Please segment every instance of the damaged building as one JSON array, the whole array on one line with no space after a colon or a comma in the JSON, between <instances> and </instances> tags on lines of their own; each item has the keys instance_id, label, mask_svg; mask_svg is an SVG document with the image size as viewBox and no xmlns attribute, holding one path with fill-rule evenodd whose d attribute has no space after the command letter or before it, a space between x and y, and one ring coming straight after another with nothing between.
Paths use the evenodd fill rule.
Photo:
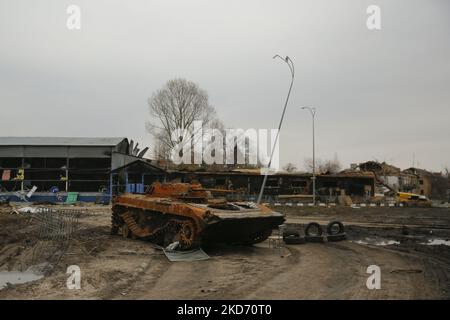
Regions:
<instances>
[{"instance_id":1,"label":"damaged building","mask_svg":"<svg viewBox=\"0 0 450 320\"><path fill-rule=\"evenodd\" d=\"M404 192L422 195L432 199L447 200L449 199L448 190L450 185L449 182L449 177L439 173L432 172L422 169L412 167L404 170L388 164L384 162L369 161L360 164L355 167L362 172L370 172L374 174L376 181L376 192L385 195L392 195L398 192Z\"/></svg>"},{"instance_id":2,"label":"damaged building","mask_svg":"<svg viewBox=\"0 0 450 320\"><path fill-rule=\"evenodd\" d=\"M54 202L81 201L109 203L113 192L113 185L118 189L126 189L128 184L135 184L136 176L134 171L141 161L148 175L150 171L156 175L164 171L149 164L142 158L143 152L138 152L137 146L126 138L77 138L55 137L0 137L0 199L14 201L39 201ZM140 184L151 181L146 176L141 174L139 180Z\"/></svg>"},{"instance_id":3,"label":"damaged building","mask_svg":"<svg viewBox=\"0 0 450 320\"><path fill-rule=\"evenodd\" d=\"M56 202L81 201L109 203L114 195L126 192L143 193L155 181L172 181L201 183L205 188L228 190L228 196L251 201L256 200L264 177L259 168L239 168L213 166L206 168L195 168L175 167L164 169L160 163L142 157L145 152L140 151L134 143L123 137L115 138L73 138L53 137L49 138L29 137L0 137L0 201L37 201ZM403 170L391 165L374 161L368 161L334 174L320 174L316 176L316 194L320 202L333 202L341 195L349 196L354 200L364 201L385 196L393 196L399 191L415 193L435 199L448 199L450 187L448 176L415 168ZM295 196L298 201L311 201L312 189L312 173L298 173L278 172L268 176L264 192L264 201L278 200L284 196Z\"/></svg>"},{"instance_id":4,"label":"damaged building","mask_svg":"<svg viewBox=\"0 0 450 320\"><path fill-rule=\"evenodd\" d=\"M226 189L234 192L237 197L242 197L246 200L255 200L260 190L264 176L261 174L259 169L238 169L227 171L216 172L200 171L175 171L170 174L171 179L176 178L183 182L197 182L208 188ZM331 201L334 202L339 195L348 195L355 198L365 199L374 195L375 189L375 182L374 175L370 173L343 173L339 174L322 174L316 176L316 191L320 201L327 202ZM303 198L299 196L307 196L312 194L312 174L308 173L295 173L279 172L268 176L264 192L264 200L269 201L277 199L281 196L287 195L291 196L298 195L298 200ZM311 197L303 197L306 201L310 201Z\"/></svg>"}]
</instances>

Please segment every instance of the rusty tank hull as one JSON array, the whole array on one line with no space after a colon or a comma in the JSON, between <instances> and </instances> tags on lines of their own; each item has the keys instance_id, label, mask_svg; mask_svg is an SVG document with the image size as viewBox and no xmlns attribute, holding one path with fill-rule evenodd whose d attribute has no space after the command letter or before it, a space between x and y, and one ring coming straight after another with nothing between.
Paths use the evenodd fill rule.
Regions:
<instances>
[{"instance_id":1,"label":"rusty tank hull","mask_svg":"<svg viewBox=\"0 0 450 320\"><path fill-rule=\"evenodd\" d=\"M252 244L264 241L271 234L273 229L284 222L284 216L263 205L245 202L229 202L223 199L212 198L209 190L203 189L201 185L180 183L165 184L155 183L146 194L124 194L113 198L112 217L112 234L119 234L125 237L138 238L151 241L164 246L177 241L181 249L189 249L204 244L213 243Z\"/></svg>"}]
</instances>

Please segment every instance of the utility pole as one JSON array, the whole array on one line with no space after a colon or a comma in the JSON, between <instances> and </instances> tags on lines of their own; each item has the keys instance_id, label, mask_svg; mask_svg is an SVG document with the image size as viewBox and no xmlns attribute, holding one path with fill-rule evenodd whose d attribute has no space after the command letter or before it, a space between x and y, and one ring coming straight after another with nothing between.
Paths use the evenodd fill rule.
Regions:
<instances>
[{"instance_id":1,"label":"utility pole","mask_svg":"<svg viewBox=\"0 0 450 320\"><path fill-rule=\"evenodd\" d=\"M257 200L257 205L261 202L266 183L268 174L268 172L270 169L274 152L278 141L279 133L281 129L283 120L293 84L295 71L293 61L287 56L284 58L278 55L274 55L273 59L278 58L284 61L288 66L290 70L291 76L291 81L288 92L285 102L283 110L279 124L278 129L272 149L270 158L267 170L264 175L263 182Z\"/></svg>"},{"instance_id":2,"label":"utility pole","mask_svg":"<svg viewBox=\"0 0 450 320\"><path fill-rule=\"evenodd\" d=\"M307 110L311 113L312 119L312 139L313 159L313 167L312 171L313 189L313 204L316 205L316 179L315 160L315 120L316 108L312 107L302 107L302 109Z\"/></svg>"}]
</instances>

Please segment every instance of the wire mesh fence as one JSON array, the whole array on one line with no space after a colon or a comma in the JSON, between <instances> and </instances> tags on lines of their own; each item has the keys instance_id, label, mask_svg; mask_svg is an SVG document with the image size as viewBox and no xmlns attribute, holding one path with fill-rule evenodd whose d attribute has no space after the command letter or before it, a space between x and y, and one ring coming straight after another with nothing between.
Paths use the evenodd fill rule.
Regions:
<instances>
[{"instance_id":1,"label":"wire mesh fence","mask_svg":"<svg viewBox=\"0 0 450 320\"><path fill-rule=\"evenodd\" d=\"M32 216L30 222L32 222L38 226L39 237L43 239L60 240L69 240L78 228L79 224L79 217L85 211L77 209L58 209L43 207L36 209Z\"/></svg>"}]
</instances>

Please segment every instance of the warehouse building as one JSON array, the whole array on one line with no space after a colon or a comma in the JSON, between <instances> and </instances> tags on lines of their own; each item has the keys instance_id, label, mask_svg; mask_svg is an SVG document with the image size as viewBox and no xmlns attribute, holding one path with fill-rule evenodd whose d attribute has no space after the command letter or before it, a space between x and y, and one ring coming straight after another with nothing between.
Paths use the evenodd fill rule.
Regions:
<instances>
[{"instance_id":1,"label":"warehouse building","mask_svg":"<svg viewBox=\"0 0 450 320\"><path fill-rule=\"evenodd\" d=\"M238 169L230 171L216 171L212 172L204 171L176 171L171 173L170 178L177 178L183 182L197 182L202 184L205 188L222 189L226 189L244 195L244 200L249 200L254 201L259 193L264 176L261 174L259 169ZM355 199L366 199L374 196L375 190L375 179L373 173L353 173L321 174L316 176L316 194L320 200L325 202L334 201L341 195L348 195ZM264 191L264 200L270 201L280 196L291 195L308 195L312 194L312 174L306 173L293 173L279 172L268 176Z\"/></svg>"},{"instance_id":2,"label":"warehouse building","mask_svg":"<svg viewBox=\"0 0 450 320\"><path fill-rule=\"evenodd\" d=\"M58 202L81 201L109 203L113 194L113 189L128 188L128 167L134 167L139 163L143 163L146 169L146 181L149 185L153 179L161 179L164 175L164 171L152 165L149 160L136 156L136 147L125 138L77 138L55 137L0 137L0 200L19 201L33 201ZM138 187L142 191L144 180L143 175Z\"/></svg>"}]
</instances>

